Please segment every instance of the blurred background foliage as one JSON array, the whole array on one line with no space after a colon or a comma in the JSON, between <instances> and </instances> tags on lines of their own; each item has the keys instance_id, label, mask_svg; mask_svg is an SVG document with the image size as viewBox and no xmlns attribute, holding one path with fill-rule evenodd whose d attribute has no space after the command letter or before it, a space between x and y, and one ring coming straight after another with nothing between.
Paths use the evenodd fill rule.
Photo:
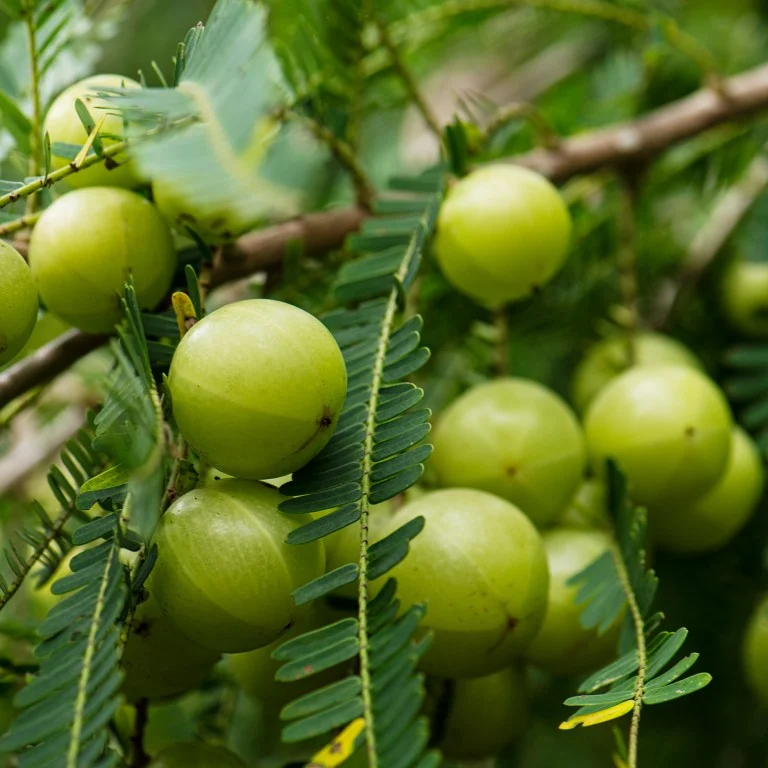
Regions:
<instances>
[{"instance_id":1,"label":"blurred background foliage","mask_svg":"<svg viewBox=\"0 0 768 768\"><path fill-rule=\"evenodd\" d=\"M433 11L444 4L429 0L385 0L377 3L420 83L432 111L444 123L456 112L484 122L500 104L531 100L559 134L568 135L636 116L699 88L703 77L699 69L658 35L639 33L599 20L514 3L453 16ZM710 556L685 559L656 554L653 561L661 579L657 605L689 633L714 681L702 694L644 712L641 763L649 768L737 768L768 765L768 712L745 687L741 666L741 642L748 614L767 588L768 505L764 502L750 525L725 549ZM510 309L510 373L543 381L567 398L573 367L588 346L610 331L620 298L615 263L619 193L615 177L604 171L565 184L575 223L574 245L565 270L539 295ZM636 202L641 316L652 317L659 287L674 274L723 191L735 183L768 139L765 116L711 130L671 150L641 176ZM99 0L87 4L98 22L84 22L82 37L49 73L44 92L47 97L90 72L112 72L134 77L140 68L151 81L153 59L168 74L176 44L186 30L209 14L213 0ZM429 261L421 278L417 309L427 318L424 337L434 357L419 379L430 405L437 413L463 389L493 375L496 329L488 312L452 291ZM559 733L556 726L567 715L560 702L576 689L574 680L556 680L531 671L531 718L527 731L496 764L509 768L597 768L608 764L613 742L610 727ZM435 160L438 148L383 58L371 56L367 62L374 74L362 137L365 167L378 184L397 171L415 171ZM177 703L152 707L148 737L150 751L195 733L226 740L253 759L276 734L267 717L258 730L259 712L221 676ZM671 16L710 51L721 74L733 74L768 60L768 2L762 0L660 0L653 5ZM717 380L724 380L723 351L741 339L729 330L719 309L718 272L730 258L768 259L768 194L764 194L728 242L698 291L673 317L667 329L694 349ZM271 159L270 175L302 190L303 208L312 209L352 200L349 186L322 148L300 135ZM14 430L53 430L97 400L106 360L98 353L81 362L44 395ZM324 306L340 253L311 259L296 251L266 287L271 295L315 311ZM44 591L15 602L0 624L5 637L0 669L0 725L18 678L16 672L3 674L3 665L25 663L15 637L28 637L48 597ZM0 88L22 99L27 88L24 48L14 26L0 23ZM47 465L22 473L0 503L5 529L18 526L17 497L53 502L44 482ZM494 135L482 157L487 160L528 150L537 138L527 122L513 119ZM287 45L296 34L297 9L316 0L271 0L273 34ZM24 457L10 452L23 442L13 431L0 429L0 471ZM212 303L263 291L263 280L228 287ZM23 175L9 143L0 136L4 178ZM616 0L613 5L647 9L643 0ZM317 11L322 14L333 0L317 0Z\"/></svg>"}]
</instances>

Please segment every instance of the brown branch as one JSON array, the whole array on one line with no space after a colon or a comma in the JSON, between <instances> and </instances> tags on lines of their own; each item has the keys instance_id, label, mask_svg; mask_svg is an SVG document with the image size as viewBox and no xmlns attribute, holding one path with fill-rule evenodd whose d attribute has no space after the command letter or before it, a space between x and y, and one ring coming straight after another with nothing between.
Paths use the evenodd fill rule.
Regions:
<instances>
[{"instance_id":1,"label":"brown branch","mask_svg":"<svg viewBox=\"0 0 768 768\"><path fill-rule=\"evenodd\" d=\"M768 65L763 65L723 81L719 91L705 88L636 120L566 139L555 150L539 149L510 159L509 161L534 169L560 184L574 176L593 172L601 168L629 166L648 161L671 146L717 125L747 116L768 107ZM245 235L220 253L210 273L209 288L279 264L289 243L302 241L306 254L315 255L340 246L347 235L356 230L367 214L359 207L308 214L291 221ZM72 332L0 374L0 408L25 391L51 378L66 369L70 364L101 344L105 339Z\"/></svg>"},{"instance_id":2,"label":"brown branch","mask_svg":"<svg viewBox=\"0 0 768 768\"><path fill-rule=\"evenodd\" d=\"M68 369L74 362L103 344L108 337L85 334L78 331L69 331L43 347L13 366L0 373L0 409L28 390L49 380Z\"/></svg>"},{"instance_id":3,"label":"brown branch","mask_svg":"<svg viewBox=\"0 0 768 768\"><path fill-rule=\"evenodd\" d=\"M637 120L619 124L564 140L556 150L537 149L522 156L510 158L510 161L537 170L557 182L563 182L576 175L591 172L604 167L634 165L651 159L672 145L720 124L746 116L768 106L768 65L763 65L721 82L723 95L709 88L702 89L689 96L665 106Z\"/></svg>"}]
</instances>

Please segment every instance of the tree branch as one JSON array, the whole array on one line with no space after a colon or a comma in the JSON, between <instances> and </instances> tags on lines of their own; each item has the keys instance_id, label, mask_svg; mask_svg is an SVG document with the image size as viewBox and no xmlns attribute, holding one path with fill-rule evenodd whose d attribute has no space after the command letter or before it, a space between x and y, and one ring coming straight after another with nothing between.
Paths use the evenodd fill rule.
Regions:
<instances>
[{"instance_id":1,"label":"tree branch","mask_svg":"<svg viewBox=\"0 0 768 768\"><path fill-rule=\"evenodd\" d=\"M537 149L508 160L540 172L560 184L577 175L593 172L601 168L633 166L648 161L674 144L720 124L745 117L768 107L768 65L763 65L723 81L718 91L706 88L657 110L639 119L563 140L556 149ZM367 214L362 209L354 207L308 214L288 222L244 235L219 254L210 273L208 288L278 265L290 242L302 241L306 254L315 255L340 246L347 235L356 230ZM104 342L104 338L73 332L57 340L0 374L0 408L22 393L62 372L73 362Z\"/></svg>"}]
</instances>

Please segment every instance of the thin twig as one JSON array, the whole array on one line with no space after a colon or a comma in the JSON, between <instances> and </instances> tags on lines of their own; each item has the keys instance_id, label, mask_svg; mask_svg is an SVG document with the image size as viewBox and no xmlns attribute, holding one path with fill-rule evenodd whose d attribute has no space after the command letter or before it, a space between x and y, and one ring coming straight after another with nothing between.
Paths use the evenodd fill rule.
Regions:
<instances>
[{"instance_id":1,"label":"thin twig","mask_svg":"<svg viewBox=\"0 0 768 768\"><path fill-rule=\"evenodd\" d=\"M306 127L317 138L325 144L339 164L348 172L355 190L356 200L359 206L369 211L375 196L375 189L357 158L354 148L326 127L309 116L293 111L289 111L284 114L284 118L296 120Z\"/></svg>"},{"instance_id":2,"label":"thin twig","mask_svg":"<svg viewBox=\"0 0 768 768\"><path fill-rule=\"evenodd\" d=\"M4 237L10 234L32 227L41 216L41 212L36 212L32 212L13 220L0 225L0 237ZM27 197L28 201L34 199L34 197Z\"/></svg>"},{"instance_id":3,"label":"thin twig","mask_svg":"<svg viewBox=\"0 0 768 768\"><path fill-rule=\"evenodd\" d=\"M30 80L32 108L31 133L30 139L29 176L38 176L42 173L41 140L42 122L40 88L40 77L34 11L37 3L29 2L25 8L24 19L27 35L28 48L30 61ZM25 212L27 216L34 214L37 208L37 197L31 194L27 199Z\"/></svg>"},{"instance_id":4,"label":"thin twig","mask_svg":"<svg viewBox=\"0 0 768 768\"><path fill-rule=\"evenodd\" d=\"M630 577L620 551L616 543L612 541L611 550L618 577L626 597L633 624L637 649L638 663L637 681L635 685L633 697L634 704L630 728L628 756L628 768L637 768L639 729L647 664L647 651L645 633L645 624L632 586Z\"/></svg>"},{"instance_id":5,"label":"thin twig","mask_svg":"<svg viewBox=\"0 0 768 768\"><path fill-rule=\"evenodd\" d=\"M442 130L438 121L421 93L412 73L402 58L396 44L393 41L388 28L384 22L378 20L377 24L379 32L380 40L390 57L394 70L402 82L411 100L417 108L429 128L440 141L442 137Z\"/></svg>"},{"instance_id":6,"label":"thin twig","mask_svg":"<svg viewBox=\"0 0 768 768\"><path fill-rule=\"evenodd\" d=\"M721 251L724 245L768 185L768 146L765 146L753 159L740 179L720 195L704 225L698 231L691 243L677 279L666 282L660 290L654 314L654 325L659 328L665 327L692 294L703 275Z\"/></svg>"},{"instance_id":7,"label":"thin twig","mask_svg":"<svg viewBox=\"0 0 768 768\"><path fill-rule=\"evenodd\" d=\"M0 209L51 186L58 181L93 165L103 162L107 159L125 151L127 142L119 142L104 148L102 155L89 155L79 164L73 161L46 176L42 176L28 183L21 186L10 192L0 196Z\"/></svg>"}]
</instances>

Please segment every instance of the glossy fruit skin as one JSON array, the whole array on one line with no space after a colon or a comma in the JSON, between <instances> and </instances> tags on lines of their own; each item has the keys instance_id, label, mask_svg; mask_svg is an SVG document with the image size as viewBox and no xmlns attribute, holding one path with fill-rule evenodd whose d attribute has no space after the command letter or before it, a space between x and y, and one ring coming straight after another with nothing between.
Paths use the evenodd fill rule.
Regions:
<instances>
[{"instance_id":1,"label":"glossy fruit skin","mask_svg":"<svg viewBox=\"0 0 768 768\"><path fill-rule=\"evenodd\" d=\"M740 427L733 427L730 453L726 469L713 488L703 496L688 504L674 505L668 508L656 508L649 510L649 522L654 540L662 549L679 554L696 554L714 551L723 547L741 530L751 517L762 494L764 481L762 460L758 447Z\"/></svg>"},{"instance_id":2,"label":"glossy fruit skin","mask_svg":"<svg viewBox=\"0 0 768 768\"><path fill-rule=\"evenodd\" d=\"M158 753L149 765L149 768L244 768L242 761L233 753L223 747L211 745L200 741L193 742L177 743L165 748Z\"/></svg>"},{"instance_id":3,"label":"glossy fruit skin","mask_svg":"<svg viewBox=\"0 0 768 768\"><path fill-rule=\"evenodd\" d=\"M517 378L506 378L478 385L466 392L443 413L434 432L432 469L440 485L475 488L493 493L514 503L540 527L552 523L562 511L581 480L586 460L586 449L581 427L568 406L552 391L535 382Z\"/></svg>"},{"instance_id":4,"label":"glossy fruit skin","mask_svg":"<svg viewBox=\"0 0 768 768\"><path fill-rule=\"evenodd\" d=\"M489 166L474 171L451 187L440 210L434 247L437 259L446 278L456 289L485 305L495 306L526 297L547 283L561 268L567 255L571 233L571 219L566 205L555 187L540 174L522 167L509 164Z\"/></svg>"},{"instance_id":5,"label":"glossy fruit skin","mask_svg":"<svg viewBox=\"0 0 768 768\"><path fill-rule=\"evenodd\" d=\"M728 266L723 276L721 297L723 310L731 326L735 329L749 336L764 337L768 334L768 263L738 260Z\"/></svg>"},{"instance_id":6,"label":"glossy fruit skin","mask_svg":"<svg viewBox=\"0 0 768 768\"><path fill-rule=\"evenodd\" d=\"M329 331L312 315L287 303L258 299L233 303L216 310L191 328L177 348L169 372L174 417L185 438L202 457L222 472L241 478L254 479L274 478L294 472L315 456L330 440L342 409L346 393L346 370L341 351Z\"/></svg>"},{"instance_id":7,"label":"glossy fruit skin","mask_svg":"<svg viewBox=\"0 0 768 768\"><path fill-rule=\"evenodd\" d=\"M557 527L586 530L605 529L609 524L606 489L604 483L594 477L584 480L578 488L563 512L557 520Z\"/></svg>"},{"instance_id":8,"label":"glossy fruit skin","mask_svg":"<svg viewBox=\"0 0 768 768\"><path fill-rule=\"evenodd\" d=\"M78 329L92 333L108 333L123 316L120 300L127 278L132 275L140 306L152 310L168 292L176 267L176 254L169 229L154 207L144 198L128 190L106 187L90 187L73 191L57 199L43 214L34 229L29 245L29 263L42 300L51 312Z\"/></svg>"},{"instance_id":9,"label":"glossy fruit skin","mask_svg":"<svg viewBox=\"0 0 768 768\"><path fill-rule=\"evenodd\" d=\"M594 398L609 382L630 368L628 343L624 336L616 336L597 343L589 349L575 371L572 386L573 401L578 411L583 413ZM637 334L634 340L634 366L679 365L702 370L702 365L693 353L677 340L662 334L646 332Z\"/></svg>"},{"instance_id":10,"label":"glossy fruit skin","mask_svg":"<svg viewBox=\"0 0 768 768\"><path fill-rule=\"evenodd\" d=\"M444 736L438 746L449 760L479 760L495 756L504 747L523 733L528 720L528 697L525 678L521 668L514 666L484 677L453 681L453 702L443 730Z\"/></svg>"},{"instance_id":11,"label":"glossy fruit skin","mask_svg":"<svg viewBox=\"0 0 768 768\"><path fill-rule=\"evenodd\" d=\"M422 660L422 666L428 673L441 677L482 677L507 667L524 649L539 629L546 609L548 570L541 536L528 518L513 504L485 492L471 489L448 489L434 492L404 506L392 518L385 533L390 533L421 514L425 519L425 529L411 542L408 556L390 572L397 580L401 611L417 603L427 603L427 612L421 627L435 632L432 643Z\"/></svg>"},{"instance_id":12,"label":"glossy fruit skin","mask_svg":"<svg viewBox=\"0 0 768 768\"><path fill-rule=\"evenodd\" d=\"M122 690L128 701L135 702L143 698L154 700L176 696L198 686L207 675L219 658L219 654L196 644L181 633L163 614L153 594L152 578L145 584L150 594L149 599L139 605L136 609L121 660L121 666L125 672Z\"/></svg>"},{"instance_id":13,"label":"glossy fruit skin","mask_svg":"<svg viewBox=\"0 0 768 768\"><path fill-rule=\"evenodd\" d=\"M305 515L284 515L276 509L284 498L274 489L259 483L237 480L220 480L214 488L199 488L179 498L162 517L154 536L160 554L152 575L155 596L163 612L182 633L201 646L215 651L234 653L252 650L270 644L288 630L301 612L293 602L291 591L324 573L325 555L322 541L293 547L284 543L289 532L309 520Z\"/></svg>"},{"instance_id":14,"label":"glossy fruit skin","mask_svg":"<svg viewBox=\"0 0 768 768\"><path fill-rule=\"evenodd\" d=\"M594 630L586 630L580 626L580 617L584 606L574 603L578 588L567 584L569 579L582 571L609 548L609 537L601 531L554 529L543 534L550 576L547 612L544 623L526 651L525 658L535 665L557 675L574 674L597 668L608 662L616 651L620 622L603 635Z\"/></svg>"},{"instance_id":15,"label":"glossy fruit skin","mask_svg":"<svg viewBox=\"0 0 768 768\"><path fill-rule=\"evenodd\" d=\"M732 420L728 405L721 391L704 375L692 369L678 366L637 367L616 378L596 397L587 414L585 424L589 452L595 472L603 472L606 458L614 458L629 480L631 496L635 502L651 506L689 501L709 491L724 472L730 451Z\"/></svg>"},{"instance_id":16,"label":"glossy fruit skin","mask_svg":"<svg viewBox=\"0 0 768 768\"><path fill-rule=\"evenodd\" d=\"M38 309L38 295L30 269L20 254L8 243L0 240L0 364L10 361L20 352L31 335L37 321Z\"/></svg>"},{"instance_id":17,"label":"glossy fruit skin","mask_svg":"<svg viewBox=\"0 0 768 768\"><path fill-rule=\"evenodd\" d=\"M99 133L123 136L124 128L123 120L115 108L93 94L98 91L107 88L141 88L140 83L120 75L104 74L84 79L66 89L52 102L44 121L44 131L48 132L51 144L60 143L83 145L87 139L88 135L75 109L75 103L77 99L83 102L96 123L107 113L107 117ZM138 186L141 181L132 162L129 162L125 154L120 154L115 159L120 165L111 169L104 163L99 163L66 177L69 185L77 188L97 186L108 186L130 188ZM70 160L53 155L52 168L56 170L69 164ZM117 142L115 138L103 138L102 143L107 147Z\"/></svg>"},{"instance_id":18,"label":"glossy fruit skin","mask_svg":"<svg viewBox=\"0 0 768 768\"><path fill-rule=\"evenodd\" d=\"M763 597L757 605L748 623L742 646L743 666L746 680L750 687L766 706L768 704L768 597Z\"/></svg>"}]
</instances>

